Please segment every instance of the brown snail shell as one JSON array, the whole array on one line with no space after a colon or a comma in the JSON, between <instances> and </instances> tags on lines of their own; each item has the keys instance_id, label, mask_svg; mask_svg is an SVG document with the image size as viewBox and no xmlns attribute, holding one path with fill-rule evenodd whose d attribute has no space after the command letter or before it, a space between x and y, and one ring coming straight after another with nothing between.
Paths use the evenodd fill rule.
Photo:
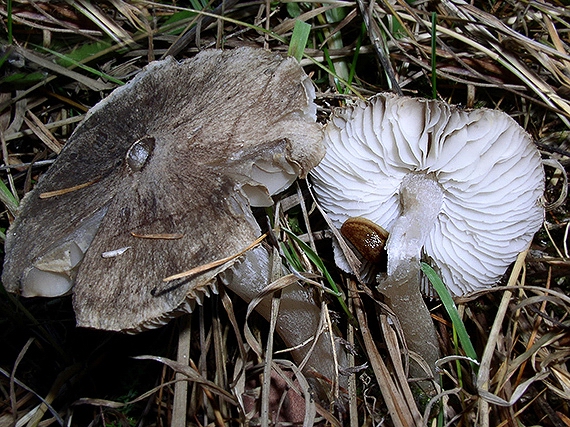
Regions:
<instances>
[{"instance_id":1,"label":"brown snail shell","mask_svg":"<svg viewBox=\"0 0 570 427\"><path fill-rule=\"evenodd\" d=\"M353 217L344 222L341 228L341 233L360 253L367 261L376 264L383 262L386 258L386 254L384 248L388 236L388 232L374 222L362 217Z\"/></svg>"}]
</instances>

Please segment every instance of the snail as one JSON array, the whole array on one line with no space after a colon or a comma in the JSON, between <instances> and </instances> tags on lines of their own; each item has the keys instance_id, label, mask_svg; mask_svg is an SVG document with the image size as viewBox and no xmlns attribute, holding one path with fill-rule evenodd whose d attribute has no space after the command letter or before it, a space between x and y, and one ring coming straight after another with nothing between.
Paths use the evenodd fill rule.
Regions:
<instances>
[{"instance_id":1,"label":"snail","mask_svg":"<svg viewBox=\"0 0 570 427\"><path fill-rule=\"evenodd\" d=\"M386 261L386 252L384 247L388 238L388 232L380 226L373 222L363 217L352 217L345 221L340 229L341 233L360 253L366 260L375 265Z\"/></svg>"}]
</instances>

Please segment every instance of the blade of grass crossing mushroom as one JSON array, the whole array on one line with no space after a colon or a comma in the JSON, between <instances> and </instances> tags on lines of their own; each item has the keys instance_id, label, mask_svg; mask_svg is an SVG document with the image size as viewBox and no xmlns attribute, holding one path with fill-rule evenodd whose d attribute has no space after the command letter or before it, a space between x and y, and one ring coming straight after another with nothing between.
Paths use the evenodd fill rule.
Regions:
<instances>
[{"instance_id":1,"label":"blade of grass crossing mushroom","mask_svg":"<svg viewBox=\"0 0 570 427\"><path fill-rule=\"evenodd\" d=\"M163 281L167 282L178 279L201 273L224 264L244 254L244 253L258 245L261 241L267 237L267 234L263 234L251 244L242 250L235 254L204 265L199 266L189 270L164 278Z\"/></svg>"},{"instance_id":2,"label":"blade of grass crossing mushroom","mask_svg":"<svg viewBox=\"0 0 570 427\"><path fill-rule=\"evenodd\" d=\"M310 260L314 263L324 276L330 286L332 294L336 296L343 310L352 324L356 325L356 321L348 309L343 297L336 284L330 275L321 258L305 243L289 230L283 228L283 231L293 239L305 253Z\"/></svg>"},{"instance_id":3,"label":"blade of grass crossing mushroom","mask_svg":"<svg viewBox=\"0 0 570 427\"><path fill-rule=\"evenodd\" d=\"M296 60L300 62L303 56L304 51L307 43L311 28L311 25L299 20L296 20L289 46L288 55L295 58Z\"/></svg>"},{"instance_id":4,"label":"blade of grass crossing mushroom","mask_svg":"<svg viewBox=\"0 0 570 427\"><path fill-rule=\"evenodd\" d=\"M472 359L474 365L478 365L477 356L472 343L457 309L449 291L432 267L422 261L421 266L422 270L438 294L448 314L459 337L459 339L467 356Z\"/></svg>"}]
</instances>

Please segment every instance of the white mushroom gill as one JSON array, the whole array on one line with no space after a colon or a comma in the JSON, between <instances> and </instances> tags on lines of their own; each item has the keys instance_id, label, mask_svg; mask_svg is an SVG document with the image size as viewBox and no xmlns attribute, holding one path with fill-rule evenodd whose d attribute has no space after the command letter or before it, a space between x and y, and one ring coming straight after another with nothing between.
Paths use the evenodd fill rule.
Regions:
<instances>
[{"instance_id":1,"label":"white mushroom gill","mask_svg":"<svg viewBox=\"0 0 570 427\"><path fill-rule=\"evenodd\" d=\"M540 201L544 190L544 175L540 155L528 134L505 113L484 109L467 111L441 102L382 94L353 107L337 111L326 128L324 141L327 151L326 158L311 172L317 198L338 229L348 218L362 216L381 226L391 234L403 210L401 197L404 177L411 173L433 176L443 194L442 204L432 227L421 232L427 233L423 251L431 260L452 293L460 295L496 284L507 268L526 247L542 223L544 211Z\"/></svg>"},{"instance_id":2,"label":"white mushroom gill","mask_svg":"<svg viewBox=\"0 0 570 427\"><path fill-rule=\"evenodd\" d=\"M339 229L348 218L365 217L387 230L389 236L386 246L388 257L387 277L379 282L379 288L388 298L403 327L409 347L419 352L432 367L438 355L433 325L419 292L420 260L425 255L440 274L452 293L460 295L496 284L519 253L526 248L543 221L543 208L540 201L544 190L544 174L540 155L528 134L511 118L502 112L484 109L468 111L441 102L382 94L355 106L336 111L325 130L326 157L312 173L315 192L321 205Z\"/></svg>"}]
</instances>

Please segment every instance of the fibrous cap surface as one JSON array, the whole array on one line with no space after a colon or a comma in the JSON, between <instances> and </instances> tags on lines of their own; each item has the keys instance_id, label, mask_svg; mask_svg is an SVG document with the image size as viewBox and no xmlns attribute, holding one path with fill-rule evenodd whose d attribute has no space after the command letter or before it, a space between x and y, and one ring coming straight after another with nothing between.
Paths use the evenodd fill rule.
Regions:
<instances>
[{"instance_id":1,"label":"fibrous cap surface","mask_svg":"<svg viewBox=\"0 0 570 427\"><path fill-rule=\"evenodd\" d=\"M315 122L316 110L310 81L297 62L260 49L241 48L229 51L207 50L189 60L178 62L171 58L151 63L128 84L118 89L92 109L70 138L56 162L23 201L19 215L7 233L5 262L2 280L8 290L29 295L55 296L64 293L73 285L74 305L79 325L102 329L134 331L160 325L174 313L190 310L193 302L228 264L177 281L165 283L163 278L236 254L259 237L260 231L250 209L250 203L265 206L271 204L270 195L285 188L298 176L304 176L323 156L321 127ZM53 197L44 197L51 192L72 189ZM169 238L144 238L153 235L173 236Z\"/></svg>"}]
</instances>

